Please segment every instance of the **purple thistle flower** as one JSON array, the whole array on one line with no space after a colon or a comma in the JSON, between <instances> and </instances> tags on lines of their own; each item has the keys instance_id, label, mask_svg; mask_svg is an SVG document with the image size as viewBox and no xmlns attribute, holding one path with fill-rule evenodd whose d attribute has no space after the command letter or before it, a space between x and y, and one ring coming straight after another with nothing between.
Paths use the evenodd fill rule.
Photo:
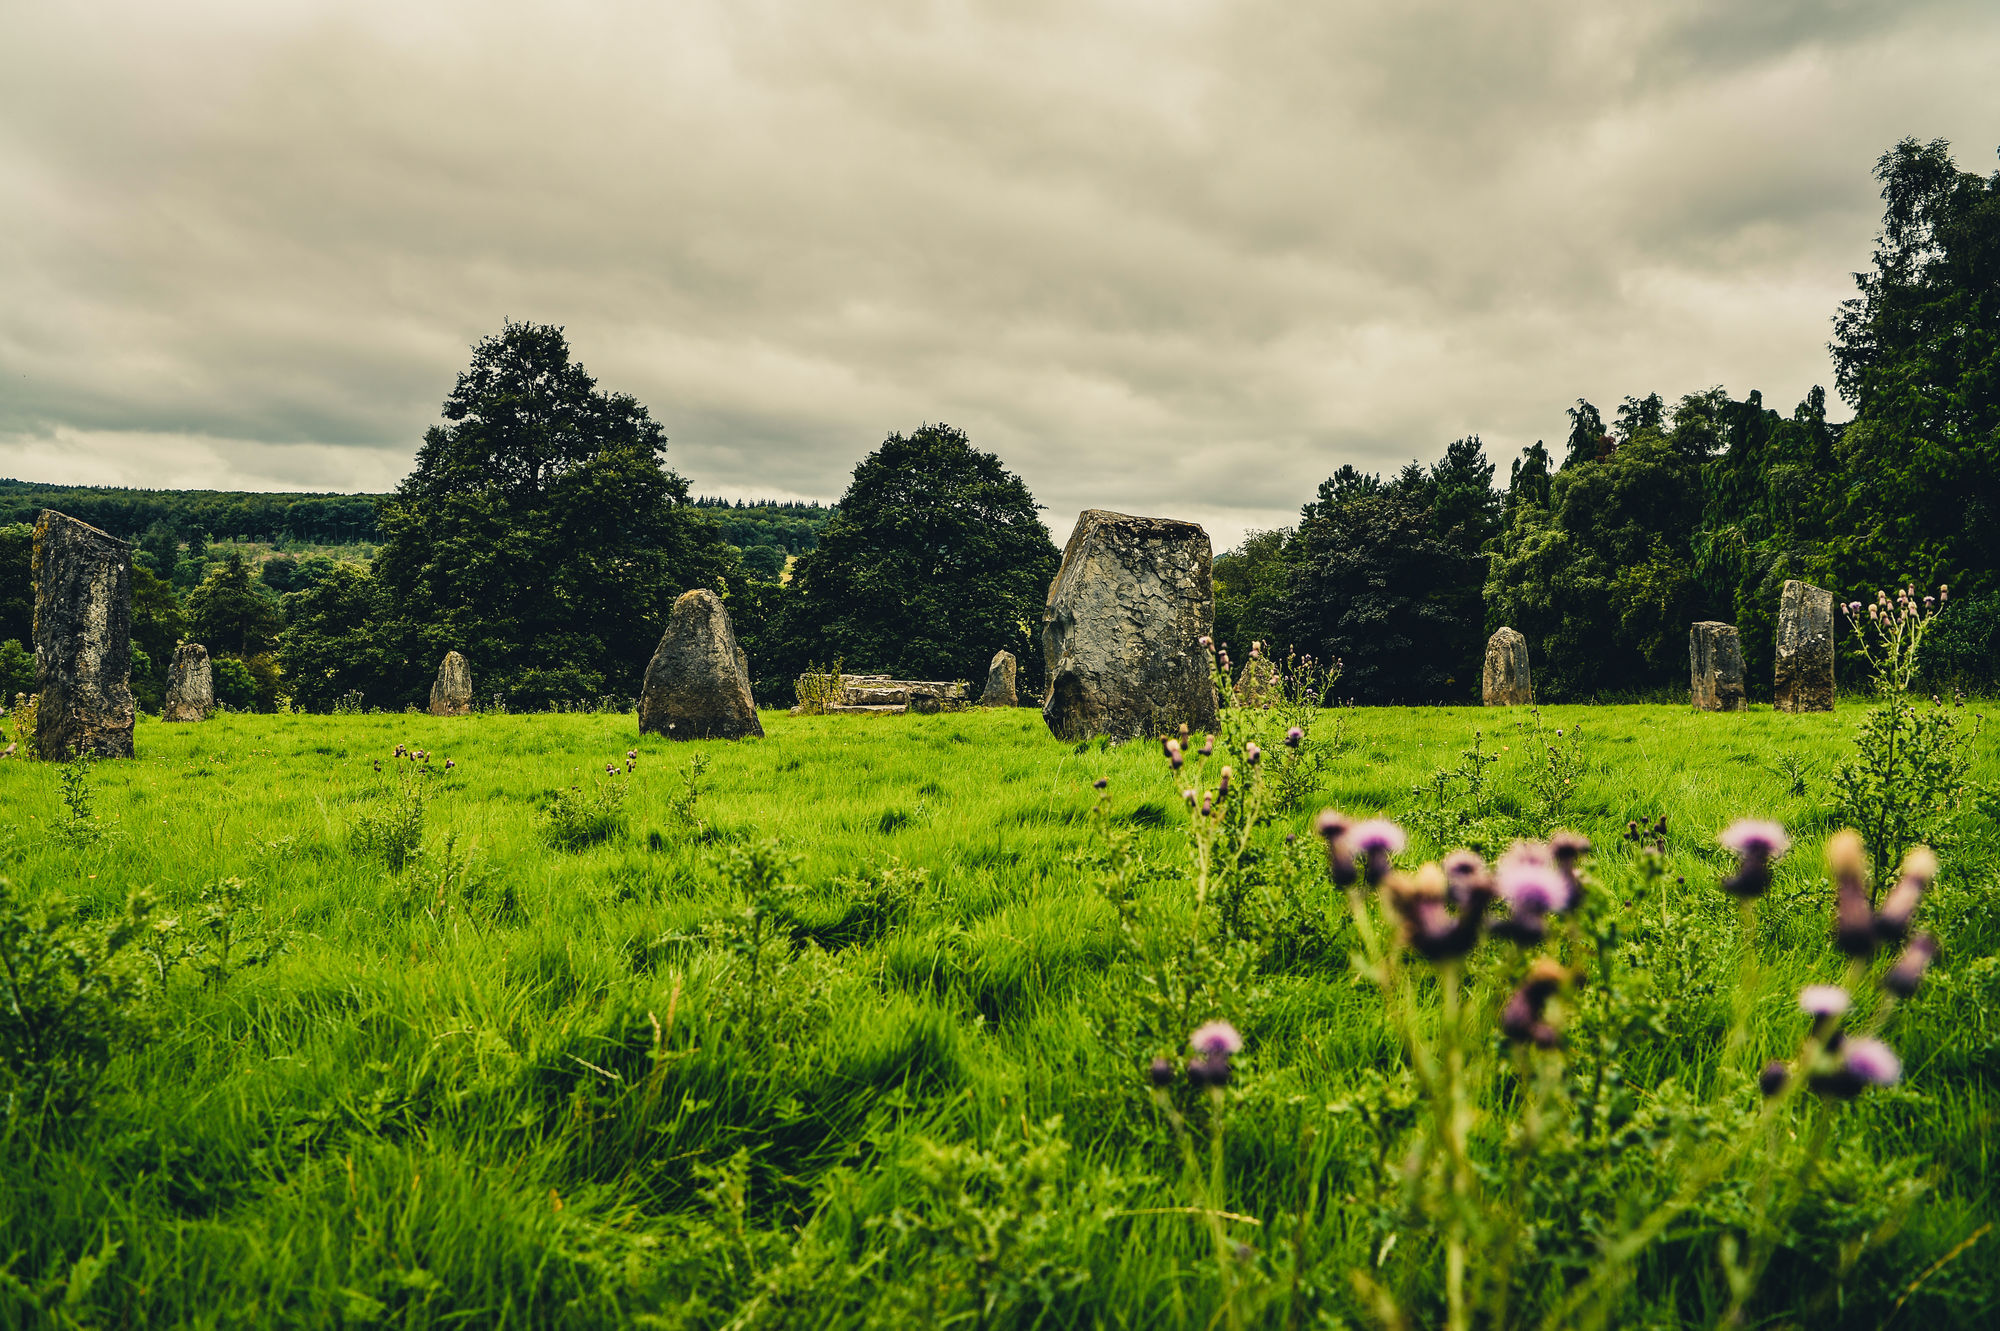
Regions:
<instances>
[{"instance_id":1,"label":"purple thistle flower","mask_svg":"<svg viewBox=\"0 0 2000 1331\"><path fill-rule=\"evenodd\" d=\"M1837 1065L1812 1077L1810 1084L1814 1090L1837 1099L1852 1099L1870 1086L1888 1086L1897 1082L1901 1075L1901 1061L1894 1051L1882 1041L1869 1037L1858 1037L1841 1042L1838 1052L1839 1061Z\"/></svg>"},{"instance_id":2,"label":"purple thistle flower","mask_svg":"<svg viewBox=\"0 0 2000 1331\"><path fill-rule=\"evenodd\" d=\"M1916 993L1927 970L1938 954L1937 940L1928 933L1919 933L1910 939L1902 954L1882 978L1882 988L1898 998L1908 1000Z\"/></svg>"},{"instance_id":3,"label":"purple thistle flower","mask_svg":"<svg viewBox=\"0 0 2000 1331\"><path fill-rule=\"evenodd\" d=\"M1208 1022L1197 1028L1189 1037L1189 1047L1199 1053L1231 1055L1241 1052L1244 1042L1235 1028L1226 1021L1217 1020Z\"/></svg>"},{"instance_id":4,"label":"purple thistle flower","mask_svg":"<svg viewBox=\"0 0 2000 1331\"><path fill-rule=\"evenodd\" d=\"M1382 884L1383 897L1400 919L1404 943L1420 956L1434 962L1462 957L1477 944L1482 918L1494 899L1490 885L1482 881L1466 885L1458 913L1454 915L1445 903L1455 894L1442 868L1434 864L1424 866L1413 879L1392 873Z\"/></svg>"},{"instance_id":5,"label":"purple thistle flower","mask_svg":"<svg viewBox=\"0 0 2000 1331\"><path fill-rule=\"evenodd\" d=\"M1407 839L1402 829L1390 820L1377 818L1365 821L1350 829L1346 838L1361 861L1365 878L1371 886L1378 884L1389 871L1393 856L1406 849Z\"/></svg>"},{"instance_id":6,"label":"purple thistle flower","mask_svg":"<svg viewBox=\"0 0 2000 1331\"><path fill-rule=\"evenodd\" d=\"M1515 913L1529 912L1539 914L1565 912L1575 904L1575 885L1558 864L1549 847L1541 843L1516 841L1495 865L1495 883L1500 896Z\"/></svg>"},{"instance_id":7,"label":"purple thistle flower","mask_svg":"<svg viewBox=\"0 0 2000 1331\"><path fill-rule=\"evenodd\" d=\"M1304 731L1299 727L1293 725L1287 732L1283 742L1288 747L1297 749L1304 737Z\"/></svg>"},{"instance_id":8,"label":"purple thistle flower","mask_svg":"<svg viewBox=\"0 0 2000 1331\"><path fill-rule=\"evenodd\" d=\"M1720 834L1717 841L1738 856L1738 872L1722 881L1721 886L1726 892L1743 899L1759 897L1767 892L1771 883L1770 866L1772 861L1783 856L1789 850L1790 842L1783 828L1775 822L1740 818Z\"/></svg>"},{"instance_id":9,"label":"purple thistle flower","mask_svg":"<svg viewBox=\"0 0 2000 1331\"><path fill-rule=\"evenodd\" d=\"M1827 852L1828 865L1836 887L1835 943L1844 953L1859 958L1872 957L1877 945L1876 926L1867 888L1865 850L1860 836L1850 829L1843 829L1828 839Z\"/></svg>"},{"instance_id":10,"label":"purple thistle flower","mask_svg":"<svg viewBox=\"0 0 2000 1331\"><path fill-rule=\"evenodd\" d=\"M1888 893L1874 919L1874 925L1877 936L1887 941L1898 941L1906 937L1915 912L1938 869L1936 857L1928 847L1920 846L1911 849L1905 856L1899 881Z\"/></svg>"},{"instance_id":11,"label":"purple thistle flower","mask_svg":"<svg viewBox=\"0 0 2000 1331\"><path fill-rule=\"evenodd\" d=\"M1545 1017L1546 1003L1570 977L1570 973L1552 959L1542 957L1536 959L1520 987L1511 995L1503 1007L1500 1018L1502 1032L1510 1042L1531 1042L1542 1048L1554 1048L1560 1041L1559 1033Z\"/></svg>"},{"instance_id":12,"label":"purple thistle flower","mask_svg":"<svg viewBox=\"0 0 2000 1331\"><path fill-rule=\"evenodd\" d=\"M636 749L629 749L626 756L629 761L635 761L638 756Z\"/></svg>"},{"instance_id":13,"label":"purple thistle flower","mask_svg":"<svg viewBox=\"0 0 2000 1331\"><path fill-rule=\"evenodd\" d=\"M1163 1088L1171 1084L1177 1074L1177 1068L1172 1060L1162 1057L1151 1061L1148 1070L1149 1079L1154 1086Z\"/></svg>"},{"instance_id":14,"label":"purple thistle flower","mask_svg":"<svg viewBox=\"0 0 2000 1331\"><path fill-rule=\"evenodd\" d=\"M1353 850L1346 837L1351 824L1345 815L1331 809L1325 809L1316 818L1316 829L1325 842L1329 874L1336 886L1347 887L1354 883L1358 876Z\"/></svg>"},{"instance_id":15,"label":"purple thistle flower","mask_svg":"<svg viewBox=\"0 0 2000 1331\"><path fill-rule=\"evenodd\" d=\"M1188 1060L1186 1070L1190 1082L1198 1087L1223 1087L1229 1082L1232 1070L1229 1057L1225 1054L1197 1056Z\"/></svg>"},{"instance_id":16,"label":"purple thistle flower","mask_svg":"<svg viewBox=\"0 0 2000 1331\"><path fill-rule=\"evenodd\" d=\"M1245 745L1244 753L1246 765L1255 766L1261 759L1261 748L1254 742L1250 742Z\"/></svg>"},{"instance_id":17,"label":"purple thistle flower","mask_svg":"<svg viewBox=\"0 0 2000 1331\"><path fill-rule=\"evenodd\" d=\"M1774 1060L1766 1064L1760 1075L1759 1082L1760 1091L1765 1098L1770 1098L1782 1092L1789 1083L1791 1074L1788 1065L1781 1061Z\"/></svg>"},{"instance_id":18,"label":"purple thistle flower","mask_svg":"<svg viewBox=\"0 0 2000 1331\"><path fill-rule=\"evenodd\" d=\"M1198 643L1202 648L1207 649L1213 646L1212 639L1208 636L1204 635L1198 639Z\"/></svg>"},{"instance_id":19,"label":"purple thistle flower","mask_svg":"<svg viewBox=\"0 0 2000 1331\"><path fill-rule=\"evenodd\" d=\"M1836 985L1821 984L1808 986L1801 990L1799 997L1800 1010L1819 1019L1838 1017L1847 1011L1850 1003L1850 996L1844 988Z\"/></svg>"},{"instance_id":20,"label":"purple thistle flower","mask_svg":"<svg viewBox=\"0 0 2000 1331\"><path fill-rule=\"evenodd\" d=\"M1216 796L1218 800L1226 798L1233 775L1233 771L1230 766L1226 765L1221 769Z\"/></svg>"},{"instance_id":21,"label":"purple thistle flower","mask_svg":"<svg viewBox=\"0 0 2000 1331\"><path fill-rule=\"evenodd\" d=\"M1448 854L1441 863L1447 886L1447 895L1452 902L1463 908L1476 892L1490 896L1495 892L1492 877L1483 859L1476 853L1467 849L1459 849Z\"/></svg>"},{"instance_id":22,"label":"purple thistle flower","mask_svg":"<svg viewBox=\"0 0 2000 1331\"><path fill-rule=\"evenodd\" d=\"M447 758L444 763L444 767L447 771L452 770L455 766L455 760Z\"/></svg>"}]
</instances>

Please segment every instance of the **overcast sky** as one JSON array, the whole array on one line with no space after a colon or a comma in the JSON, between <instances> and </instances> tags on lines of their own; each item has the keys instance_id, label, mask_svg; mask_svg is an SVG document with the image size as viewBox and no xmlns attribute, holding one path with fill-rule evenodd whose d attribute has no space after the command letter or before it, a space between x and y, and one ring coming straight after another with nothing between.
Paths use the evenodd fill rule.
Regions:
<instances>
[{"instance_id":1,"label":"overcast sky","mask_svg":"<svg viewBox=\"0 0 2000 1331\"><path fill-rule=\"evenodd\" d=\"M1208 3L1201 0L582 4L0 0L0 474L47 481L271 489L387 489L400 478L474 342L509 318L558 323L601 386L635 394L667 428L671 464L707 495L837 498L855 462L890 432L947 420L1027 478L1059 542L1084 506L1196 519L1226 546L1246 528L1282 524L1338 464L1388 469L1477 431L1502 470L1521 445L1563 434L1568 403L1723 385L1787 409L1828 373L1829 320L1880 223L1872 163L1901 136L1950 138L1963 168L1992 171L2000 124L2000 5L1981 3Z\"/></svg>"}]
</instances>

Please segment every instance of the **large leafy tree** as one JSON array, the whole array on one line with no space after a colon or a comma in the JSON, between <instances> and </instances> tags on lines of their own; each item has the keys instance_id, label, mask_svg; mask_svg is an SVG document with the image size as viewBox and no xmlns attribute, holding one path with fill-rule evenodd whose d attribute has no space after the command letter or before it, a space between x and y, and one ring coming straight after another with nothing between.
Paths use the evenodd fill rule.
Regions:
<instances>
[{"instance_id":1,"label":"large leafy tree","mask_svg":"<svg viewBox=\"0 0 2000 1331\"><path fill-rule=\"evenodd\" d=\"M194 640L203 643L212 653L246 658L269 649L280 624L276 604L256 586L251 570L240 554L232 552L188 594L186 607L187 623Z\"/></svg>"},{"instance_id":2,"label":"large leafy tree","mask_svg":"<svg viewBox=\"0 0 2000 1331\"><path fill-rule=\"evenodd\" d=\"M1841 305L1832 346L1838 390L1858 413L1839 442L1847 482L1839 506L1838 563L1849 585L1947 581L1960 593L2000 588L2000 172L1986 178L1956 168L1947 142L1904 139L1877 162L1886 212L1871 271L1856 275L1860 294Z\"/></svg>"},{"instance_id":3,"label":"large leafy tree","mask_svg":"<svg viewBox=\"0 0 2000 1331\"><path fill-rule=\"evenodd\" d=\"M720 588L733 563L728 549L689 503L686 481L665 466L666 437L645 407L628 395L603 392L572 356L561 327L508 322L501 332L480 342L442 410L446 422L427 431L413 471L381 506L379 524L385 539L376 566L389 617L381 635L396 690L413 701L427 686L442 652L456 648L469 656L482 695L491 687L529 705L552 698L635 692L676 596L696 587Z\"/></svg>"},{"instance_id":4,"label":"large leafy tree","mask_svg":"<svg viewBox=\"0 0 2000 1331\"><path fill-rule=\"evenodd\" d=\"M793 604L787 608L794 641L821 658L843 657L849 667L879 670L905 677L983 680L991 655L1002 647L1015 653L1027 686L1037 688L1043 671L1037 638L1046 595L1060 559L1028 487L993 455L974 449L964 432L944 424L926 425L908 435L892 434L855 468L851 484L814 550L800 557L792 574Z\"/></svg>"},{"instance_id":5,"label":"large leafy tree","mask_svg":"<svg viewBox=\"0 0 2000 1331\"><path fill-rule=\"evenodd\" d=\"M33 527L26 523L0 525L0 641L14 640L26 647L32 643L34 600L32 566L33 544Z\"/></svg>"},{"instance_id":6,"label":"large leafy tree","mask_svg":"<svg viewBox=\"0 0 2000 1331\"><path fill-rule=\"evenodd\" d=\"M380 585L366 568L352 562L331 563L312 580L283 598L284 627L278 638L278 650L294 700L308 710L325 711L349 691L379 700L395 696L394 676L375 627L390 617Z\"/></svg>"},{"instance_id":7,"label":"large leafy tree","mask_svg":"<svg viewBox=\"0 0 2000 1331\"><path fill-rule=\"evenodd\" d=\"M1276 635L1290 572L1285 553L1294 532L1288 527L1272 530L1247 532L1238 546L1213 558L1215 641L1230 648L1236 660L1244 660L1251 644L1263 641L1281 656L1286 646Z\"/></svg>"}]
</instances>

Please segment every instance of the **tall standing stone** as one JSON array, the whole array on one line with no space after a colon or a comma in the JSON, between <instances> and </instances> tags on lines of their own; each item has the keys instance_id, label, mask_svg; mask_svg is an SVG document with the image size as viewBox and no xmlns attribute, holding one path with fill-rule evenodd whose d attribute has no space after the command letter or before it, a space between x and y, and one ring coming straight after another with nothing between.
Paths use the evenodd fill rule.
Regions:
<instances>
[{"instance_id":1,"label":"tall standing stone","mask_svg":"<svg viewBox=\"0 0 2000 1331\"><path fill-rule=\"evenodd\" d=\"M637 709L640 732L658 732L673 740L734 739L763 736L748 679L747 659L736 640L726 608L714 592L700 588L683 594L675 601L667 627L646 670Z\"/></svg>"},{"instance_id":2,"label":"tall standing stone","mask_svg":"<svg viewBox=\"0 0 2000 1331\"><path fill-rule=\"evenodd\" d=\"M39 757L57 762L83 752L106 758L133 757L134 698L130 688L131 546L92 526L52 510L45 510L35 527L33 557L35 597L34 640L38 698L35 732Z\"/></svg>"},{"instance_id":3,"label":"tall standing stone","mask_svg":"<svg viewBox=\"0 0 2000 1331\"><path fill-rule=\"evenodd\" d=\"M1485 706L1513 706L1530 704L1533 699L1528 647L1524 634L1503 625L1488 639L1482 672L1482 693Z\"/></svg>"},{"instance_id":4,"label":"tall standing stone","mask_svg":"<svg viewBox=\"0 0 2000 1331\"><path fill-rule=\"evenodd\" d=\"M1048 679L1042 715L1051 732L1068 740L1100 735L1120 739L1166 734L1184 724L1197 733L1219 730L1216 699L1206 651L1199 640L1211 633L1213 606L1210 541L1201 526L1182 521L1087 510L1080 515L1047 598L1041 634Z\"/></svg>"},{"instance_id":5,"label":"tall standing stone","mask_svg":"<svg viewBox=\"0 0 2000 1331\"><path fill-rule=\"evenodd\" d=\"M1015 707L1018 703L1017 678L1017 660L1011 652L1002 650L995 653L991 661L984 689L979 700L979 705L985 707Z\"/></svg>"},{"instance_id":6,"label":"tall standing stone","mask_svg":"<svg viewBox=\"0 0 2000 1331\"><path fill-rule=\"evenodd\" d=\"M1835 689L1834 658L1834 600L1832 592L1794 579L1783 583L1775 646L1774 703L1776 710L1792 713L1833 710Z\"/></svg>"},{"instance_id":7,"label":"tall standing stone","mask_svg":"<svg viewBox=\"0 0 2000 1331\"><path fill-rule=\"evenodd\" d=\"M1692 625L1690 641L1691 688L1693 707L1705 711L1740 711L1746 708L1745 672L1737 628L1732 625L1714 621L1702 621Z\"/></svg>"},{"instance_id":8,"label":"tall standing stone","mask_svg":"<svg viewBox=\"0 0 2000 1331\"><path fill-rule=\"evenodd\" d=\"M202 644L182 643L177 648L169 670L168 683L160 718L164 722L198 722L206 720L214 709L213 669L209 655Z\"/></svg>"},{"instance_id":9,"label":"tall standing stone","mask_svg":"<svg viewBox=\"0 0 2000 1331\"><path fill-rule=\"evenodd\" d=\"M430 696L428 711L433 716L462 716L470 714L473 695L473 685L468 661L458 650L449 650L442 660Z\"/></svg>"}]
</instances>

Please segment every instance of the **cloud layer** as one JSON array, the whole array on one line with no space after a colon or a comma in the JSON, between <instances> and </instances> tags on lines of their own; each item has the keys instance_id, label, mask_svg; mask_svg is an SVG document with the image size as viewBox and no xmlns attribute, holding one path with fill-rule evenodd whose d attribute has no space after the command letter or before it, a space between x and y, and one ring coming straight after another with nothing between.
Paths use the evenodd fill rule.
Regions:
<instances>
[{"instance_id":1,"label":"cloud layer","mask_svg":"<svg viewBox=\"0 0 2000 1331\"><path fill-rule=\"evenodd\" d=\"M24 6L0 62L0 472L49 481L377 490L399 478L473 342L509 317L560 323L599 382L644 400L672 436L671 461L704 493L837 497L854 463L889 431L949 420L1028 478L1059 538L1086 505L1196 518L1226 544L1247 527L1286 523L1317 481L1343 462L1389 468L1478 431L1496 459L1562 430L1568 402L1725 385L1786 407L1827 376L1828 319L1867 260L1880 209L1868 168L1900 136L1952 138L1963 166L1985 172L2000 136L2000 12L1985 4L1326 5L1191 0L531 5L260 2Z\"/></svg>"}]
</instances>

